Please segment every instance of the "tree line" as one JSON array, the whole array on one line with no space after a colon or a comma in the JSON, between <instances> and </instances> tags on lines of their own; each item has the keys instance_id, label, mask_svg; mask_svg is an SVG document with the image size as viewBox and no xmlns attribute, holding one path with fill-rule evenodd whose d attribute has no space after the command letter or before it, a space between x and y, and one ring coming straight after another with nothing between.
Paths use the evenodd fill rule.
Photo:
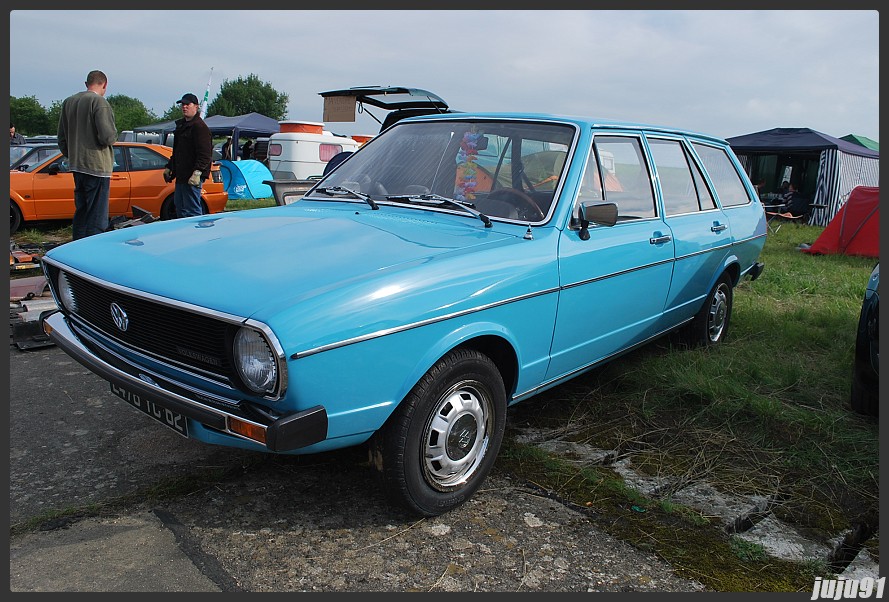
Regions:
<instances>
[{"instance_id":1,"label":"tree line","mask_svg":"<svg viewBox=\"0 0 889 602\"><path fill-rule=\"evenodd\" d=\"M254 73L245 77L239 77L234 80L224 80L217 96L208 104L207 115L235 116L255 112L279 120L286 119L288 95L277 91L267 82L262 82ZM17 97L10 95L10 117L18 132L25 136L48 135L56 134L63 99L54 101L47 107L42 106L35 96ZM106 97L114 112L118 133L151 124L180 118L182 114L180 106L174 103L161 115L157 115L136 98L120 94L111 94Z\"/></svg>"}]
</instances>

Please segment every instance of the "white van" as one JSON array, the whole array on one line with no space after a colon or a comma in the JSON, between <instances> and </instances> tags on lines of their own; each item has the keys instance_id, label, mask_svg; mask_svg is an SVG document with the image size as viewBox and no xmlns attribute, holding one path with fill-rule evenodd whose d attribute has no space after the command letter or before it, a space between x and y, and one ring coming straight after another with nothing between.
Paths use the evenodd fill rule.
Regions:
<instances>
[{"instance_id":1,"label":"white van","mask_svg":"<svg viewBox=\"0 0 889 602\"><path fill-rule=\"evenodd\" d=\"M269 138L267 156L269 169L275 180L305 180L320 177L328 161L340 152L357 150L361 143L350 137L333 134L323 129L323 123L300 121L280 121L280 133L272 134Z\"/></svg>"}]
</instances>

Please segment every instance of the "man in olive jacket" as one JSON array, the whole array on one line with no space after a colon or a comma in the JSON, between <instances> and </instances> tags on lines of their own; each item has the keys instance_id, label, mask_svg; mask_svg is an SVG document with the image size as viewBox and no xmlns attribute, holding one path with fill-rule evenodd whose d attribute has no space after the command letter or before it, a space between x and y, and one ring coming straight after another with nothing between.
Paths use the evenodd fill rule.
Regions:
<instances>
[{"instance_id":1,"label":"man in olive jacket","mask_svg":"<svg viewBox=\"0 0 889 602\"><path fill-rule=\"evenodd\" d=\"M203 181L209 177L212 160L212 137L209 128L199 115L199 101L195 94L187 93L176 103L181 105L183 118L176 120L173 144L173 153L164 171L164 179L168 182L176 180L174 192L174 204L177 217L187 217L202 214L201 191Z\"/></svg>"},{"instance_id":2,"label":"man in olive jacket","mask_svg":"<svg viewBox=\"0 0 889 602\"><path fill-rule=\"evenodd\" d=\"M114 164L114 152L113 145L118 136L112 107L104 97L107 90L107 77L102 71L94 70L88 74L85 84L87 89L64 99L61 109L57 132L58 143L62 154L68 158L69 170L73 172L75 209L73 217L72 238L77 239L103 232L108 228L110 181Z\"/></svg>"}]
</instances>

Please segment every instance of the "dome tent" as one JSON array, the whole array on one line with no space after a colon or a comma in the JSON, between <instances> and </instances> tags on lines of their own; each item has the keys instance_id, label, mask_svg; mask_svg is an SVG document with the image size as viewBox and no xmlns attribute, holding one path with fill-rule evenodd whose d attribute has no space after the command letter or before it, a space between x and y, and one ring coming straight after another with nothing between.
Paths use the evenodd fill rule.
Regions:
<instances>
[{"instance_id":1,"label":"dome tent","mask_svg":"<svg viewBox=\"0 0 889 602\"><path fill-rule=\"evenodd\" d=\"M879 187L858 186L853 189L847 201L840 209L824 230L810 247L800 250L812 254L843 254L879 258Z\"/></svg>"},{"instance_id":2,"label":"dome tent","mask_svg":"<svg viewBox=\"0 0 889 602\"><path fill-rule=\"evenodd\" d=\"M254 199L269 198L273 196L273 192L270 186L264 183L264 180L272 180L272 175L268 168L260 162L255 160L241 160L236 162L228 160L218 160L225 187L230 199Z\"/></svg>"}]
</instances>

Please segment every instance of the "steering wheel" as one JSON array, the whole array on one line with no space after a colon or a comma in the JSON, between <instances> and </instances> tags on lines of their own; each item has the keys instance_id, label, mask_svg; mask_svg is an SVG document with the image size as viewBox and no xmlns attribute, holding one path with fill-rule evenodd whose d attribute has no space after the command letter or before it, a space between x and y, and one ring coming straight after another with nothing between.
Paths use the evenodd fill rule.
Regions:
<instances>
[{"instance_id":1,"label":"steering wheel","mask_svg":"<svg viewBox=\"0 0 889 602\"><path fill-rule=\"evenodd\" d=\"M500 188L490 193L487 198L495 199L498 197L506 197L516 201L532 214L537 216L538 220L543 220L545 215L535 200L523 191L513 188ZM501 200L507 200L506 198Z\"/></svg>"}]
</instances>

